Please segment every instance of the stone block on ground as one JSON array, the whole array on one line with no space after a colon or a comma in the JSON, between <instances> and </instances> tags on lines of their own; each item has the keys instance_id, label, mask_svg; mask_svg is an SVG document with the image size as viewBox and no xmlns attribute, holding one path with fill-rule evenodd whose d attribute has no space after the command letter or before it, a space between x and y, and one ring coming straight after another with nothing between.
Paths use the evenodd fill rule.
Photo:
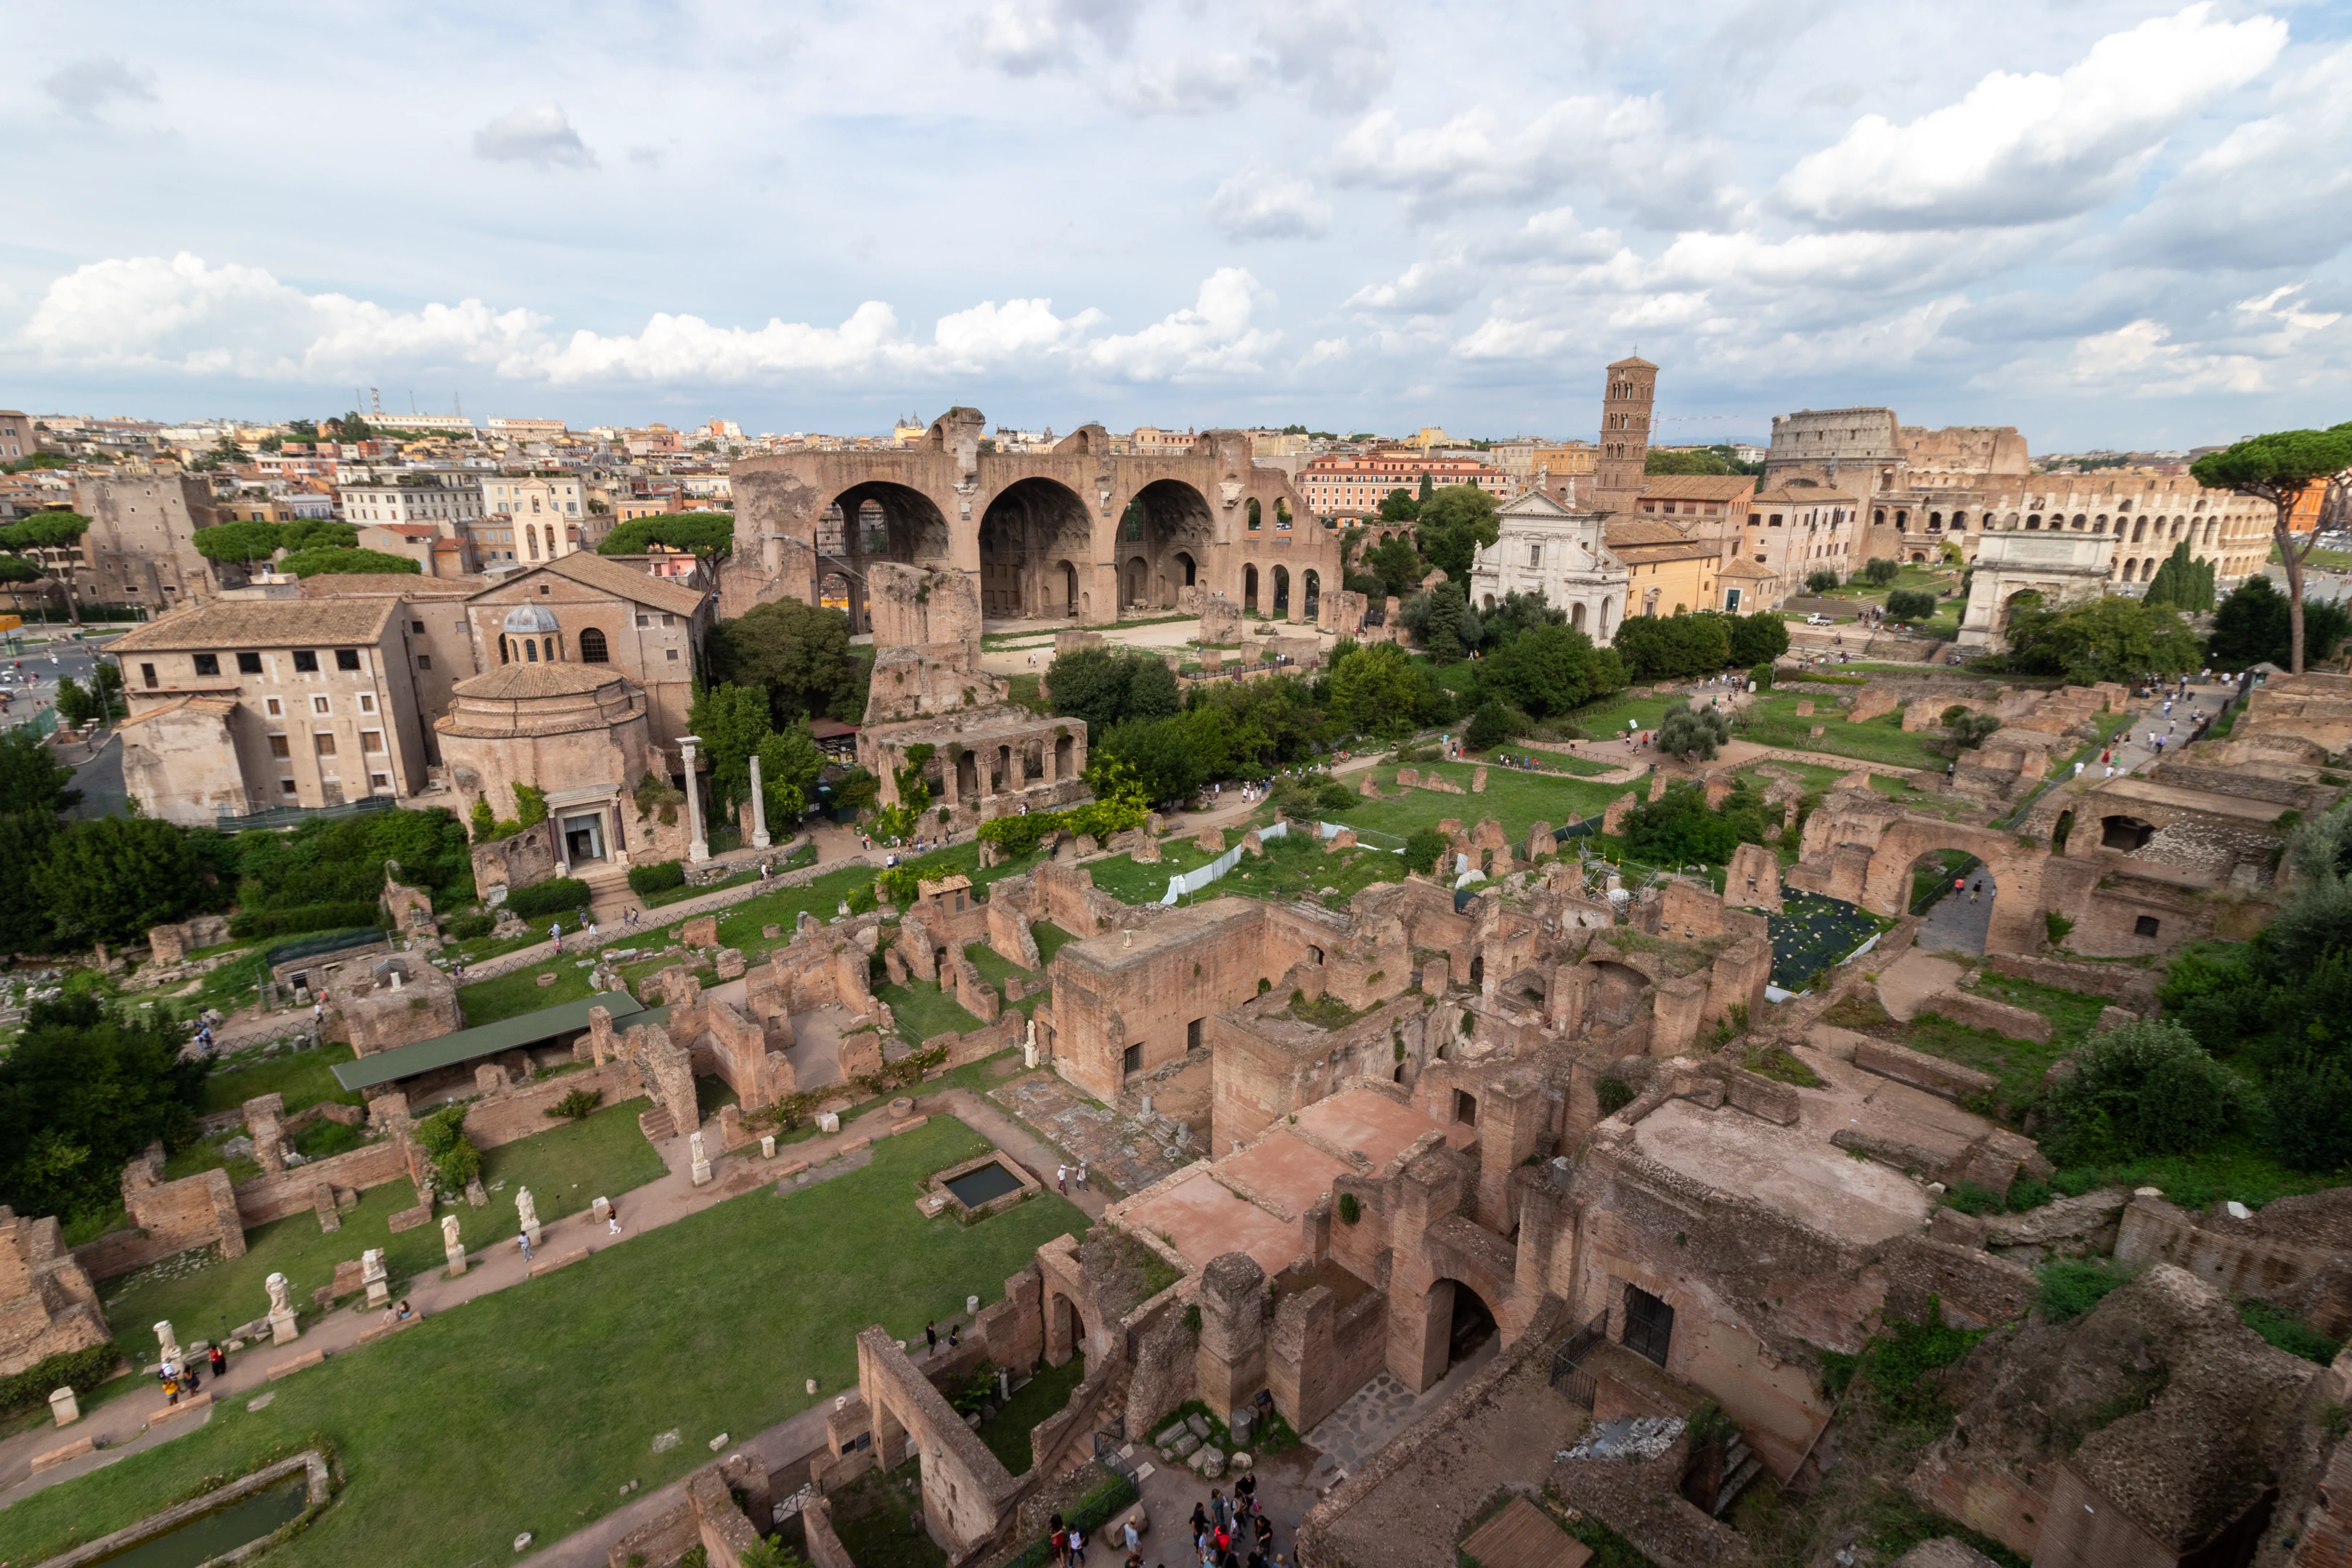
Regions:
<instances>
[{"instance_id":1,"label":"stone block on ground","mask_svg":"<svg viewBox=\"0 0 2352 1568\"><path fill-rule=\"evenodd\" d=\"M684 921L681 939L688 947L710 948L719 946L716 915L706 915Z\"/></svg>"}]
</instances>

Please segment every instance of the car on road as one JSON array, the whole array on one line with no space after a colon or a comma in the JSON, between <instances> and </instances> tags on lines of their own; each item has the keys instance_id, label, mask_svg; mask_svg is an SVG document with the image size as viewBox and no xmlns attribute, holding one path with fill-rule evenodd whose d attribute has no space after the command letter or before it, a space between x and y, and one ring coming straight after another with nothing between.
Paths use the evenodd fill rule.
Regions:
<instances>
[{"instance_id":1,"label":"car on road","mask_svg":"<svg viewBox=\"0 0 2352 1568\"><path fill-rule=\"evenodd\" d=\"M1809 626L1835 625L1834 617L1817 613L1808 614L1804 624Z\"/></svg>"}]
</instances>

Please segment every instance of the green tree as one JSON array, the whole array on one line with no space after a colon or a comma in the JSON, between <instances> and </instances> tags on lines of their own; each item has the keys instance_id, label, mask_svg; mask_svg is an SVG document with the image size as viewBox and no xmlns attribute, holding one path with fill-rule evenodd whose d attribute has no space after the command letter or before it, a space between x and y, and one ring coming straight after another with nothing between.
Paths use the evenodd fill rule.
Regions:
<instances>
[{"instance_id":1,"label":"green tree","mask_svg":"<svg viewBox=\"0 0 2352 1568\"><path fill-rule=\"evenodd\" d=\"M1181 689L1175 673L1162 658L1139 654L1131 656L1132 668L1127 686L1126 699L1121 717L1129 720L1153 720L1173 716L1181 707Z\"/></svg>"},{"instance_id":2,"label":"green tree","mask_svg":"<svg viewBox=\"0 0 2352 1568\"><path fill-rule=\"evenodd\" d=\"M1385 595L1409 599L1418 589L1428 570L1408 534L1401 531L1366 554L1364 562L1366 567L1381 580Z\"/></svg>"},{"instance_id":3,"label":"green tree","mask_svg":"<svg viewBox=\"0 0 2352 1568\"><path fill-rule=\"evenodd\" d=\"M1421 828L1407 837L1402 857L1407 870L1425 874L1432 872L1444 855L1448 846L1447 837L1432 828Z\"/></svg>"},{"instance_id":4,"label":"green tree","mask_svg":"<svg viewBox=\"0 0 2352 1568\"><path fill-rule=\"evenodd\" d=\"M1731 642L1729 662L1739 665L1766 667L1789 650L1790 641L1787 622L1778 612L1761 611L1748 616L1730 617L1729 632ZM1759 687L1769 685L1768 681L1759 683Z\"/></svg>"},{"instance_id":5,"label":"green tree","mask_svg":"<svg viewBox=\"0 0 2352 1568\"><path fill-rule=\"evenodd\" d=\"M1410 659L1404 650L1392 643L1353 647L1342 657L1335 654L1329 675L1330 704L1334 717L1348 728L1387 738L1410 732L1415 704L1415 682Z\"/></svg>"},{"instance_id":6,"label":"green tree","mask_svg":"<svg viewBox=\"0 0 2352 1568\"><path fill-rule=\"evenodd\" d=\"M2198 668L2203 656L2200 640L2174 609L2110 595L2053 611L2042 609L2037 598L2020 597L2011 611L2007 631L2010 666L2025 672L2064 675L2071 682L2128 681L2148 675L2177 675Z\"/></svg>"},{"instance_id":7,"label":"green tree","mask_svg":"<svg viewBox=\"0 0 2352 1568\"><path fill-rule=\"evenodd\" d=\"M1733 465L1725 458L1709 449L1669 450L1652 448L1646 452L1644 472L1649 475L1680 475L1716 476L1731 474Z\"/></svg>"},{"instance_id":8,"label":"green tree","mask_svg":"<svg viewBox=\"0 0 2352 1568\"><path fill-rule=\"evenodd\" d=\"M2043 1142L2061 1164L2085 1165L2121 1163L2150 1155L2191 1152L2239 1127L2249 1109L2249 1098L2238 1077L2212 1058L2182 1026L2168 1019L2132 1023L2095 1037L2075 1053L2076 1071L2050 1089L2043 1109L2053 1130Z\"/></svg>"},{"instance_id":9,"label":"green tree","mask_svg":"<svg viewBox=\"0 0 2352 1568\"><path fill-rule=\"evenodd\" d=\"M767 695L758 688L722 683L698 695L691 706L688 721L700 740L709 763L713 792L723 808L730 811L749 798L749 759L772 732Z\"/></svg>"},{"instance_id":10,"label":"green tree","mask_svg":"<svg viewBox=\"0 0 2352 1568\"><path fill-rule=\"evenodd\" d=\"M2170 555L2161 563L2141 599L2149 605L2169 605L2189 613L2200 613L2213 609L2216 587L2214 564L2210 561L2199 561L2193 558L2187 540L2176 544Z\"/></svg>"},{"instance_id":11,"label":"green tree","mask_svg":"<svg viewBox=\"0 0 2352 1568\"><path fill-rule=\"evenodd\" d=\"M1564 626L1568 620L1568 611L1549 605L1542 590L1530 593L1512 591L1497 605L1481 614L1483 650L1490 656L1527 631L1547 626Z\"/></svg>"},{"instance_id":12,"label":"green tree","mask_svg":"<svg viewBox=\"0 0 2352 1568\"><path fill-rule=\"evenodd\" d=\"M1632 680L1649 681L1688 679L1723 669L1731 660L1731 637L1727 617L1707 612L1670 617L1628 616L1612 642Z\"/></svg>"},{"instance_id":13,"label":"green tree","mask_svg":"<svg viewBox=\"0 0 2352 1568\"><path fill-rule=\"evenodd\" d=\"M1891 558L1877 557L1868 560L1858 575L1870 585L1883 588L1892 585L1900 574L1900 564Z\"/></svg>"},{"instance_id":14,"label":"green tree","mask_svg":"<svg viewBox=\"0 0 2352 1568\"><path fill-rule=\"evenodd\" d=\"M321 546L289 552L278 561L278 571L299 578L329 574L423 574L420 563L414 558L370 549Z\"/></svg>"},{"instance_id":15,"label":"green tree","mask_svg":"<svg viewBox=\"0 0 2352 1568\"><path fill-rule=\"evenodd\" d=\"M1496 542L1499 530L1493 496L1475 485L1445 486L1418 508L1418 538L1421 552L1454 581L1466 583L1476 550Z\"/></svg>"},{"instance_id":16,"label":"green tree","mask_svg":"<svg viewBox=\"0 0 2352 1568\"><path fill-rule=\"evenodd\" d=\"M1419 477L1415 497L1416 504L1425 507L1432 499L1433 492L1433 481L1429 473L1423 471Z\"/></svg>"},{"instance_id":17,"label":"green tree","mask_svg":"<svg viewBox=\"0 0 2352 1568\"><path fill-rule=\"evenodd\" d=\"M1624 665L1615 650L1596 647L1585 633L1554 623L1524 633L1505 645L1483 668L1482 687L1536 717L1559 716L1624 687Z\"/></svg>"},{"instance_id":18,"label":"green tree","mask_svg":"<svg viewBox=\"0 0 2352 1568\"><path fill-rule=\"evenodd\" d=\"M1045 684L1054 713L1083 719L1094 733L1107 731L1124 718L1132 668L1128 658L1097 647L1057 655L1046 668Z\"/></svg>"},{"instance_id":19,"label":"green tree","mask_svg":"<svg viewBox=\"0 0 2352 1568\"><path fill-rule=\"evenodd\" d=\"M54 510L37 512L0 529L0 582L33 582L49 574L44 563L26 557L31 551L70 548L81 539L89 526L89 518L71 510ZM79 626L79 605L67 581L62 587L70 622Z\"/></svg>"},{"instance_id":20,"label":"green tree","mask_svg":"<svg viewBox=\"0 0 2352 1568\"><path fill-rule=\"evenodd\" d=\"M2252 576L2217 605L2208 652L2214 666L2238 670L2265 661L2285 668L2291 657L2290 602L2262 575ZM2305 653L2314 661L2328 658L2352 626L2352 616L2333 600L2306 604L2305 621Z\"/></svg>"},{"instance_id":21,"label":"green tree","mask_svg":"<svg viewBox=\"0 0 2352 1568\"><path fill-rule=\"evenodd\" d=\"M1937 612L1937 601L1934 593L1925 590L1897 590L1888 595L1885 604L1886 615L1897 622L1920 623L1933 619Z\"/></svg>"},{"instance_id":22,"label":"green tree","mask_svg":"<svg viewBox=\"0 0 2352 1568\"><path fill-rule=\"evenodd\" d=\"M194 1137L205 1064L180 1059L178 1044L163 1024L128 1025L110 1016L96 995L84 992L31 1005L21 1037L0 1064L0 1199L24 1215L101 1215L118 1202L122 1167L145 1146L160 1138L169 1149L183 1146Z\"/></svg>"},{"instance_id":23,"label":"green tree","mask_svg":"<svg viewBox=\"0 0 2352 1568\"><path fill-rule=\"evenodd\" d=\"M735 521L732 513L704 511L643 517L617 525L596 548L599 555L644 555L656 544L705 557L723 557L730 553L735 536Z\"/></svg>"},{"instance_id":24,"label":"green tree","mask_svg":"<svg viewBox=\"0 0 2352 1568\"><path fill-rule=\"evenodd\" d=\"M1413 521L1418 514L1418 503L1411 492L1401 487L1391 489L1378 503L1378 516L1383 523L1399 523Z\"/></svg>"},{"instance_id":25,"label":"green tree","mask_svg":"<svg viewBox=\"0 0 2352 1568\"><path fill-rule=\"evenodd\" d=\"M1743 779L1719 808L1708 808L1705 789L1694 781L1671 782L1658 799L1641 803L1624 818L1623 832L1629 854L1652 864L1671 867L1692 863L1725 864L1740 842L1761 842L1764 826L1760 799Z\"/></svg>"},{"instance_id":26,"label":"green tree","mask_svg":"<svg viewBox=\"0 0 2352 1568\"><path fill-rule=\"evenodd\" d=\"M1825 594L1840 586L1836 573L1827 570L1816 570L1808 574L1805 579L1805 585L1809 592L1817 595Z\"/></svg>"},{"instance_id":27,"label":"green tree","mask_svg":"<svg viewBox=\"0 0 2352 1568\"><path fill-rule=\"evenodd\" d=\"M1405 626L1419 635L1433 661L1449 664L1466 657L1483 637L1483 626L1469 606L1462 579L1451 577L1415 595L1399 613Z\"/></svg>"},{"instance_id":28,"label":"green tree","mask_svg":"<svg viewBox=\"0 0 2352 1568\"><path fill-rule=\"evenodd\" d=\"M1126 763L1151 804L1167 804L1190 799L1203 781L1201 761L1192 742L1190 726L1181 718L1131 720L1117 724L1102 736L1099 748Z\"/></svg>"},{"instance_id":29,"label":"green tree","mask_svg":"<svg viewBox=\"0 0 2352 1568\"><path fill-rule=\"evenodd\" d=\"M60 939L71 947L133 942L150 928L226 902L226 890L215 884L189 831L152 818L107 817L73 823L57 835L42 865L33 873L31 890L49 909Z\"/></svg>"},{"instance_id":30,"label":"green tree","mask_svg":"<svg viewBox=\"0 0 2352 1568\"><path fill-rule=\"evenodd\" d=\"M79 803L81 794L68 787L73 775L28 730L16 729L0 732L0 813L34 813L53 816Z\"/></svg>"},{"instance_id":31,"label":"green tree","mask_svg":"<svg viewBox=\"0 0 2352 1568\"><path fill-rule=\"evenodd\" d=\"M1465 731L1465 742L1471 751L1481 752L1506 743L1528 727L1528 717L1498 698L1489 696L1475 711Z\"/></svg>"},{"instance_id":32,"label":"green tree","mask_svg":"<svg viewBox=\"0 0 2352 1568\"><path fill-rule=\"evenodd\" d=\"M2289 527L2297 506L2314 489L2323 489L2322 521L2342 527L2348 500L2347 473L2352 470L2352 423L2324 430L2294 430L2258 436L2198 459L2190 471L2201 485L2264 500L2273 506L2273 538L2288 579L2290 672L2301 675L2305 668L2304 566L2324 527L2299 541Z\"/></svg>"},{"instance_id":33,"label":"green tree","mask_svg":"<svg viewBox=\"0 0 2352 1568\"><path fill-rule=\"evenodd\" d=\"M1713 760L1718 747L1729 741L1729 724L1720 710L1711 706L1692 707L1688 702L1664 711L1658 730L1655 743L1657 751L1682 760Z\"/></svg>"},{"instance_id":34,"label":"green tree","mask_svg":"<svg viewBox=\"0 0 2352 1568\"><path fill-rule=\"evenodd\" d=\"M847 723L863 720L871 668L870 658L851 646L848 616L840 611L787 599L756 605L741 616L717 624L708 639L707 651L713 679L760 688L767 693L772 723L784 726L799 717L830 717Z\"/></svg>"},{"instance_id":35,"label":"green tree","mask_svg":"<svg viewBox=\"0 0 2352 1568\"><path fill-rule=\"evenodd\" d=\"M823 771L824 760L804 717L760 739L756 750L761 764L767 812L772 825L796 823L806 811Z\"/></svg>"},{"instance_id":36,"label":"green tree","mask_svg":"<svg viewBox=\"0 0 2352 1568\"><path fill-rule=\"evenodd\" d=\"M192 548L209 561L259 563L270 559L280 546L283 533L279 524L262 521L236 520L195 530L191 538Z\"/></svg>"}]
</instances>

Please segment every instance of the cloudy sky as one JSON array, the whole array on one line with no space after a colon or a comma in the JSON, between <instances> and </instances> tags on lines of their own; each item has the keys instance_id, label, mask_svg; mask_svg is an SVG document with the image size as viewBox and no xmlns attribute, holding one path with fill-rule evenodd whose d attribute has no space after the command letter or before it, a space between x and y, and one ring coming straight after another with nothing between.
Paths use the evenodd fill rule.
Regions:
<instances>
[{"instance_id":1,"label":"cloudy sky","mask_svg":"<svg viewBox=\"0 0 2352 1568\"><path fill-rule=\"evenodd\" d=\"M1436 0L929 0L929 5L658 3L361 5L247 0L232 12L133 2L17 14L1 95L15 200L0 241L0 406L173 416L327 415L374 384L387 406L604 420L737 418L750 430L866 430L959 400L1007 425L1307 423L1318 428L1592 435L1603 363L1634 350L1660 363L1665 439L1763 437L1774 411L1884 402L1913 423L2019 424L2035 449L2203 444L2256 429L2352 417L2352 7L2087 0L1954 5L1916 0L1580 0L1569 5Z\"/></svg>"}]
</instances>

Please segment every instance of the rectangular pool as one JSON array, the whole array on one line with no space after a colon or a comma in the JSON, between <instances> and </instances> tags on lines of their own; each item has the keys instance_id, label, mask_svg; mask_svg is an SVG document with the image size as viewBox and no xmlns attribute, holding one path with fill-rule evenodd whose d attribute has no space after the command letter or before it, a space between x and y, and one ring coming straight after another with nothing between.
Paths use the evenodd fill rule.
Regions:
<instances>
[{"instance_id":1,"label":"rectangular pool","mask_svg":"<svg viewBox=\"0 0 2352 1568\"><path fill-rule=\"evenodd\" d=\"M976 1209L993 1200L1020 1190L1022 1184L1001 1162L991 1162L944 1183L952 1194L967 1208Z\"/></svg>"}]
</instances>

